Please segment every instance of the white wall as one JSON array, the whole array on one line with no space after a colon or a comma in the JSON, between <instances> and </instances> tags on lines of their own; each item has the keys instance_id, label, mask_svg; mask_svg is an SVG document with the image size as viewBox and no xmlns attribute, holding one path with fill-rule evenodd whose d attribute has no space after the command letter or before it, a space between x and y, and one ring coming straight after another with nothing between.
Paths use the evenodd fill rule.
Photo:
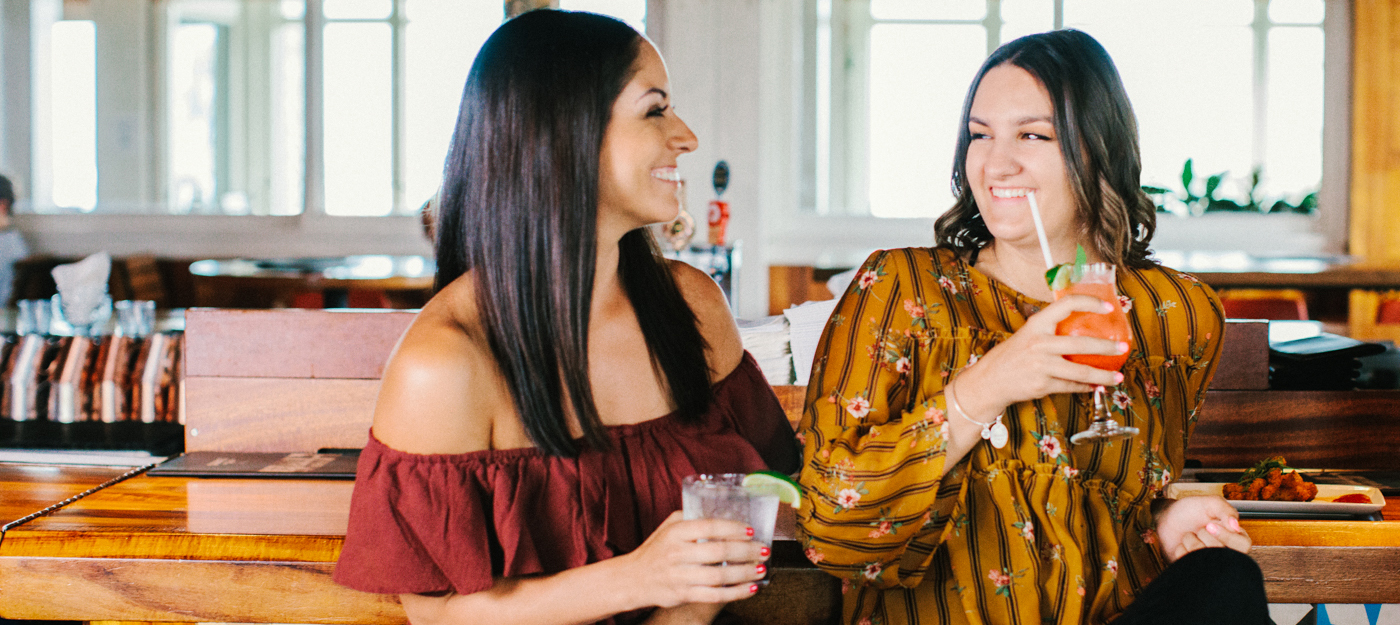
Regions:
<instances>
[{"instance_id":1,"label":"white wall","mask_svg":"<svg viewBox=\"0 0 1400 625\"><path fill-rule=\"evenodd\" d=\"M737 281L736 315L749 318L767 315L767 265L763 241L764 162L761 136L764 128L761 104L765 87L761 70L763 6L775 4L775 0L690 0L653 3L653 12L659 3L663 16L651 25L652 34L669 66L675 110L699 138L698 150L680 159L680 168L686 184L686 205L698 223L697 243L705 241L707 203L715 197L710 175L719 159L727 162L731 172L729 185L723 196L732 209L727 238L741 242L742 264Z\"/></svg>"}]
</instances>

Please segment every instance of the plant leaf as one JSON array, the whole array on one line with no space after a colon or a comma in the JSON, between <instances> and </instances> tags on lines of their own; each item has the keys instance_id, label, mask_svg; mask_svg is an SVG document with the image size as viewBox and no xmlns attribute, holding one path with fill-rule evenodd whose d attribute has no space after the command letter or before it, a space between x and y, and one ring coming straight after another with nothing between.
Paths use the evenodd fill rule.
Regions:
<instances>
[{"instance_id":1,"label":"plant leaf","mask_svg":"<svg viewBox=\"0 0 1400 625\"><path fill-rule=\"evenodd\" d=\"M1210 176L1207 178L1204 197L1213 200L1214 198L1214 193L1221 183L1225 174L1223 171L1222 173Z\"/></svg>"}]
</instances>

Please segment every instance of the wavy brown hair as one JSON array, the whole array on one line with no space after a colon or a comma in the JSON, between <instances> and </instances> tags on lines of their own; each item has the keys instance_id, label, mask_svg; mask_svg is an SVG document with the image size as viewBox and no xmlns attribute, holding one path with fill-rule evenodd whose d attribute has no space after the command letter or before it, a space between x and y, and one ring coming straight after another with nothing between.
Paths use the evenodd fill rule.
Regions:
<instances>
[{"instance_id":1,"label":"wavy brown hair","mask_svg":"<svg viewBox=\"0 0 1400 625\"><path fill-rule=\"evenodd\" d=\"M1156 226L1156 207L1140 187L1141 157L1135 116L1113 60L1096 40L1082 31L1067 29L1025 36L1000 46L982 65L965 97L955 154L952 186L957 202L935 222L936 244L974 258L993 238L980 214L968 182L965 159L972 139L968 126L971 106L981 81L990 70L1006 63L1026 70L1046 88L1054 107L1054 124L1080 220L1085 226L1087 238L1102 259L1122 267L1154 267L1149 246Z\"/></svg>"},{"instance_id":2,"label":"wavy brown hair","mask_svg":"<svg viewBox=\"0 0 1400 625\"><path fill-rule=\"evenodd\" d=\"M470 70L448 158L435 223L437 269L436 286L439 290L470 271L483 332L529 436L536 447L553 456L576 456L582 446L570 435L565 408L571 405L583 432L582 447L605 448L610 444L594 403L589 377L588 332L596 263L600 151L614 102L634 74L642 36L622 21L589 13L537 9L505 22L483 45ZM682 420L694 420L712 400L704 341L695 319L647 227L626 233L619 243L619 278L634 310L654 365Z\"/></svg>"}]
</instances>

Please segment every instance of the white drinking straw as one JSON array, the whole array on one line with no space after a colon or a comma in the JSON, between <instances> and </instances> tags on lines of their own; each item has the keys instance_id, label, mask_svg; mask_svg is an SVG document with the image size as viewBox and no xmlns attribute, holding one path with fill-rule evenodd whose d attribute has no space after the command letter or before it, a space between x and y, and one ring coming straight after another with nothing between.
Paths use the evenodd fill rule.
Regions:
<instances>
[{"instance_id":1,"label":"white drinking straw","mask_svg":"<svg viewBox=\"0 0 1400 625\"><path fill-rule=\"evenodd\" d=\"M1043 254L1047 270L1055 266L1053 260L1049 247L1047 236L1045 232L1038 206L1034 193L1028 191L1026 196L1029 202L1035 228Z\"/></svg>"}]
</instances>

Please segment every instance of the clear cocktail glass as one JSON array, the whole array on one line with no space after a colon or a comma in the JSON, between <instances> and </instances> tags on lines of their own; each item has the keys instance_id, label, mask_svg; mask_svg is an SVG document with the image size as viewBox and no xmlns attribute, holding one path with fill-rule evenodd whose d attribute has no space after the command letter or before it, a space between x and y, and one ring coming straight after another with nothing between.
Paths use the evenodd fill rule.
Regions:
<instances>
[{"instance_id":1,"label":"clear cocktail glass","mask_svg":"<svg viewBox=\"0 0 1400 625\"><path fill-rule=\"evenodd\" d=\"M742 486L745 474L729 473L692 475L682 479L683 519L726 519L746 524L754 529L754 540L771 547L777 515L779 500L777 495L751 492Z\"/></svg>"},{"instance_id":2,"label":"clear cocktail glass","mask_svg":"<svg viewBox=\"0 0 1400 625\"><path fill-rule=\"evenodd\" d=\"M704 519L721 519L734 521L745 524L754 530L753 540L771 548L779 504L779 498L776 494L761 493L748 490L742 485L745 474L730 473L726 474L703 474L687 476L682 481L683 518L687 520ZM767 585L764 579L759 585Z\"/></svg>"},{"instance_id":3,"label":"clear cocktail glass","mask_svg":"<svg viewBox=\"0 0 1400 625\"><path fill-rule=\"evenodd\" d=\"M1089 295L1111 304L1113 310L1107 313L1073 312L1056 326L1056 334L1064 336L1087 336L1129 343L1132 337L1129 323L1116 293L1115 267L1105 262L1076 266L1071 274L1068 286L1054 292L1055 300L1067 295ZM1128 438L1140 433L1136 427L1120 425L1108 412L1104 386L1095 386L1093 400L1093 420L1089 428L1073 435L1070 440L1075 444L1098 440ZM1128 358L1125 353L1114 355L1082 354L1065 356L1068 360L1110 371L1119 371Z\"/></svg>"}]
</instances>

